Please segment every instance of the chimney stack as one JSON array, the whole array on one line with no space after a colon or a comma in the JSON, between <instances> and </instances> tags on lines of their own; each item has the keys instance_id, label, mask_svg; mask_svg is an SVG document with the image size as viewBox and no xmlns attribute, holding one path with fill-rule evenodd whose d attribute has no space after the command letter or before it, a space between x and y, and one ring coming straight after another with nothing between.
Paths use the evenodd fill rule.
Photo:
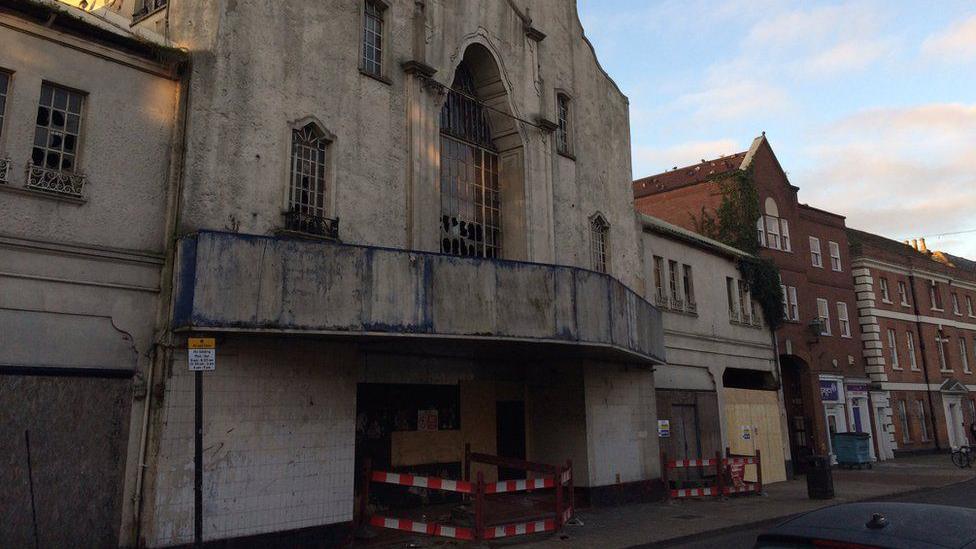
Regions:
<instances>
[{"instance_id":1,"label":"chimney stack","mask_svg":"<svg viewBox=\"0 0 976 549\"><path fill-rule=\"evenodd\" d=\"M920 251L923 252L928 252L924 238L920 238L919 241Z\"/></svg>"},{"instance_id":2,"label":"chimney stack","mask_svg":"<svg viewBox=\"0 0 976 549\"><path fill-rule=\"evenodd\" d=\"M917 251L918 251L918 240L916 239L912 239L911 244L913 248Z\"/></svg>"}]
</instances>

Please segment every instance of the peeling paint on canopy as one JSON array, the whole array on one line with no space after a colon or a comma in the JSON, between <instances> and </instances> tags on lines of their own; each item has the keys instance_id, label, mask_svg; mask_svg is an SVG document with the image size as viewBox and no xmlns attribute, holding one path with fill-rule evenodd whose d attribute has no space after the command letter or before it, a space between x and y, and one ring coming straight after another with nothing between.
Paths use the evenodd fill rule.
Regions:
<instances>
[{"instance_id":1,"label":"peeling paint on canopy","mask_svg":"<svg viewBox=\"0 0 976 549\"><path fill-rule=\"evenodd\" d=\"M207 231L181 239L173 329L200 331L210 330L363 336L402 336L572 344L586 347L603 348L638 362L663 363L664 352L661 312L620 282L608 275L579 268L532 263L455 257L446 255L291 238L257 236Z\"/></svg>"}]
</instances>

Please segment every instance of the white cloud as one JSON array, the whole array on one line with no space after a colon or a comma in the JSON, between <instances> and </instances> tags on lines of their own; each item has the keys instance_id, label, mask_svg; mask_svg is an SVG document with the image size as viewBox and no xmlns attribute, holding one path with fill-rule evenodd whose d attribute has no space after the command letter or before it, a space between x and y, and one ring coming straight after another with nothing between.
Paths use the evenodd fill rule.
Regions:
<instances>
[{"instance_id":1,"label":"white cloud","mask_svg":"<svg viewBox=\"0 0 976 549\"><path fill-rule=\"evenodd\" d=\"M801 72L811 76L829 76L834 74L850 72L864 69L891 51L893 46L890 41L880 40L868 40L856 39L838 43L828 49L817 52L800 62L798 67Z\"/></svg>"},{"instance_id":2,"label":"white cloud","mask_svg":"<svg viewBox=\"0 0 976 549\"><path fill-rule=\"evenodd\" d=\"M703 120L726 120L744 118L757 113L770 113L784 110L789 104L788 96L783 89L758 81L730 79L724 82L719 81L703 91L686 94L677 98L674 105L679 108L691 110L696 118Z\"/></svg>"},{"instance_id":3,"label":"white cloud","mask_svg":"<svg viewBox=\"0 0 976 549\"><path fill-rule=\"evenodd\" d=\"M657 148L642 146L635 147L634 156L635 172L638 178L662 172L669 169L698 163L703 159L709 160L741 151L737 141L730 139L719 139L719 140L687 142L663 148Z\"/></svg>"},{"instance_id":4,"label":"white cloud","mask_svg":"<svg viewBox=\"0 0 976 549\"><path fill-rule=\"evenodd\" d=\"M848 226L864 229L897 239L976 228L973 212L976 207L976 173L972 169L972 151L976 150L976 104L928 104L909 108L868 110L849 116L824 128L811 137L818 144L805 151L815 164L812 169L793 173L793 181L801 187L801 199L848 216ZM933 242L953 253L976 258L976 238Z\"/></svg>"},{"instance_id":5,"label":"white cloud","mask_svg":"<svg viewBox=\"0 0 976 549\"><path fill-rule=\"evenodd\" d=\"M953 24L941 32L928 37L922 44L922 51L930 56L942 58L946 60L959 60L976 59L976 15Z\"/></svg>"}]
</instances>

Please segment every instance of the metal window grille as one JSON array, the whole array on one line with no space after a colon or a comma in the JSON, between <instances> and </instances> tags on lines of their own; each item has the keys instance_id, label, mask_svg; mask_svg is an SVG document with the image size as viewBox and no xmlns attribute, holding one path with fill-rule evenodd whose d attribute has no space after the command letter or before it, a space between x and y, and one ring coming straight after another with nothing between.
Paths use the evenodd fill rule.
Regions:
<instances>
[{"instance_id":1,"label":"metal window grille","mask_svg":"<svg viewBox=\"0 0 976 549\"><path fill-rule=\"evenodd\" d=\"M366 0L365 7L363 29L363 70L371 74L378 76L382 74L382 51L383 47L382 38L384 21L382 8L374 1Z\"/></svg>"},{"instance_id":2,"label":"metal window grille","mask_svg":"<svg viewBox=\"0 0 976 549\"><path fill-rule=\"evenodd\" d=\"M558 151L564 153L569 153L570 149L569 106L569 100L567 96L561 94L557 96L557 102L558 110L557 114L558 122L557 137Z\"/></svg>"},{"instance_id":3,"label":"metal window grille","mask_svg":"<svg viewBox=\"0 0 976 549\"><path fill-rule=\"evenodd\" d=\"M326 214L326 186L328 141L319 129L311 123L302 128L293 130L292 139L289 210L299 215L324 218Z\"/></svg>"},{"instance_id":4,"label":"metal window grille","mask_svg":"<svg viewBox=\"0 0 976 549\"><path fill-rule=\"evenodd\" d=\"M489 121L481 103L475 99L474 78L463 63L458 67L453 86L440 113L441 135L440 145L441 165L440 171L441 197L441 251L447 254L470 257L498 258L501 254L501 222L498 159L491 137Z\"/></svg>"},{"instance_id":5,"label":"metal window grille","mask_svg":"<svg viewBox=\"0 0 976 549\"><path fill-rule=\"evenodd\" d=\"M42 86L36 121L35 135L31 159L32 165L46 169L71 173L76 170L81 133L82 114L84 98L83 94L50 84L44 83Z\"/></svg>"},{"instance_id":6,"label":"metal window grille","mask_svg":"<svg viewBox=\"0 0 976 549\"><path fill-rule=\"evenodd\" d=\"M591 262L594 270L605 273L608 272L608 247L609 225L603 217L598 216L591 220L590 228L591 236Z\"/></svg>"},{"instance_id":7,"label":"metal window grille","mask_svg":"<svg viewBox=\"0 0 976 549\"><path fill-rule=\"evenodd\" d=\"M141 0L141 7L136 10L135 14L137 15L150 13L155 11L164 7L168 4L168 0Z\"/></svg>"},{"instance_id":8,"label":"metal window grille","mask_svg":"<svg viewBox=\"0 0 976 549\"><path fill-rule=\"evenodd\" d=\"M0 135L2 135L5 118L5 109L10 77L9 73L0 71ZM0 177L2 177L3 173L0 173Z\"/></svg>"}]
</instances>

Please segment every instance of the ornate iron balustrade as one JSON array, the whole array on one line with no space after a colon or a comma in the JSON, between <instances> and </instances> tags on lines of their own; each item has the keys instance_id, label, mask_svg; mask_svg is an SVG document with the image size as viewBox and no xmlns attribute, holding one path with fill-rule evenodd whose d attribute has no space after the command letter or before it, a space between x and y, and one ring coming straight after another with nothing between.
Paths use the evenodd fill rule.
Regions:
<instances>
[{"instance_id":1,"label":"ornate iron balustrade","mask_svg":"<svg viewBox=\"0 0 976 549\"><path fill-rule=\"evenodd\" d=\"M739 311L734 309L729 310L730 320L733 322L741 322L741 317Z\"/></svg>"},{"instance_id":2,"label":"ornate iron balustrade","mask_svg":"<svg viewBox=\"0 0 976 549\"><path fill-rule=\"evenodd\" d=\"M666 295L663 288L657 288L654 297L654 301L655 305L659 307L668 308L670 304L669 299Z\"/></svg>"},{"instance_id":3,"label":"ornate iron balustrade","mask_svg":"<svg viewBox=\"0 0 976 549\"><path fill-rule=\"evenodd\" d=\"M285 221L285 230L311 235L321 236L338 240L339 236L339 218L330 218L309 214L296 210L292 210L284 213Z\"/></svg>"},{"instance_id":4,"label":"ornate iron balustrade","mask_svg":"<svg viewBox=\"0 0 976 549\"><path fill-rule=\"evenodd\" d=\"M9 173L11 165L11 162L9 158L0 158L0 183L9 183Z\"/></svg>"},{"instance_id":5,"label":"ornate iron balustrade","mask_svg":"<svg viewBox=\"0 0 976 549\"><path fill-rule=\"evenodd\" d=\"M670 301L670 307L671 309L679 312L684 310L684 301L678 298L672 297Z\"/></svg>"},{"instance_id":6,"label":"ornate iron balustrade","mask_svg":"<svg viewBox=\"0 0 976 549\"><path fill-rule=\"evenodd\" d=\"M685 307L685 311L689 313L690 314L697 314L697 306L696 302L692 301L690 301L686 303Z\"/></svg>"},{"instance_id":7,"label":"ornate iron balustrade","mask_svg":"<svg viewBox=\"0 0 976 549\"><path fill-rule=\"evenodd\" d=\"M28 163L26 188L81 198L84 187L87 182L87 175L45 168Z\"/></svg>"}]
</instances>

